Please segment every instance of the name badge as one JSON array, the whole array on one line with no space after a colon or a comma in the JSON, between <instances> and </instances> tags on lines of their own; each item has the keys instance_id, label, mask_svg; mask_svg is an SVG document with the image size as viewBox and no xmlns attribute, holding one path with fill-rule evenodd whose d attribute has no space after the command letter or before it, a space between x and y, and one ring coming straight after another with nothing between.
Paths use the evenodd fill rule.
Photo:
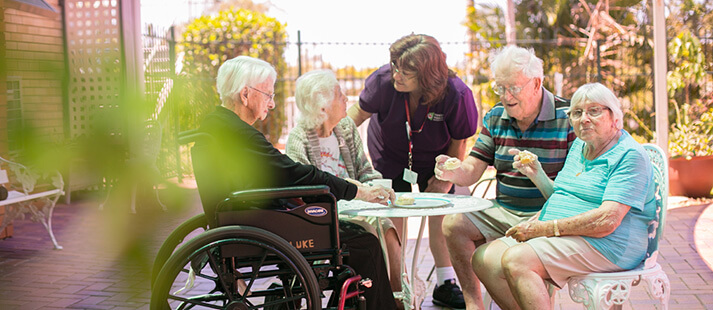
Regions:
<instances>
[{"instance_id":1,"label":"name badge","mask_svg":"<svg viewBox=\"0 0 713 310\"><path fill-rule=\"evenodd\" d=\"M417 184L418 175L419 174L407 168L404 168L403 179L405 181L411 184Z\"/></svg>"}]
</instances>

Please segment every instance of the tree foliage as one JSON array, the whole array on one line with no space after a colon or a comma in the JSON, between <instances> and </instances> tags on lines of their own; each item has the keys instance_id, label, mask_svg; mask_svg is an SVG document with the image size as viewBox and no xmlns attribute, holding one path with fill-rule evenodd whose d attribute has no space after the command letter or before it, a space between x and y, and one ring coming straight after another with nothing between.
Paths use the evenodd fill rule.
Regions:
<instances>
[{"instance_id":1,"label":"tree foliage","mask_svg":"<svg viewBox=\"0 0 713 310\"><path fill-rule=\"evenodd\" d=\"M694 156L713 155L713 108L704 104L700 97L702 83L705 77L704 60L700 41L687 30L680 33L669 41L668 48L669 60L673 65L667 75L667 86L669 101L675 115L675 120L671 125L669 140L669 151L672 156Z\"/></svg>"},{"instance_id":2,"label":"tree foliage","mask_svg":"<svg viewBox=\"0 0 713 310\"><path fill-rule=\"evenodd\" d=\"M213 15L199 17L186 26L182 36L182 48L184 52L184 69L180 80L182 84L179 88L185 92L181 121L181 128L196 128L198 122L220 102L215 86L215 79L219 66L227 60L242 55L259 58L271 63L276 68L279 78L286 70L284 55L286 36L285 25L277 20L262 13L245 9L232 7L219 11ZM262 131L272 143L276 143L281 135L285 121L284 106L285 92L279 79L275 89L276 108L265 121L256 123L255 127Z\"/></svg>"},{"instance_id":3,"label":"tree foliage","mask_svg":"<svg viewBox=\"0 0 713 310\"><path fill-rule=\"evenodd\" d=\"M516 2L517 45L533 48L538 56L544 60L545 77L544 86L553 91L552 77L556 72L564 75L563 96L569 96L583 83L600 81L614 90L629 109L629 116L639 121L625 122L625 127L631 132L646 135L644 125L651 124L653 115L653 84L652 80L653 42L652 8L649 1L631 0L535 0ZM713 24L713 4L707 1L691 0L673 0L668 2L667 31L670 38L676 37L683 29L689 29L696 36L710 35ZM505 44L504 15L501 9L477 4L468 13L467 25L481 43L473 56L474 62L482 62L482 54ZM474 67L476 76L489 76L487 65ZM474 88L485 85L483 79L476 78ZM676 58L670 58L669 69L677 67ZM677 91L677 96L685 96L686 90ZM673 121L675 116L672 108L670 116ZM702 56L713 58L713 54ZM488 96L495 96L489 90ZM708 73L709 86L711 77Z\"/></svg>"},{"instance_id":4,"label":"tree foliage","mask_svg":"<svg viewBox=\"0 0 713 310\"><path fill-rule=\"evenodd\" d=\"M632 46L642 47L644 40L637 32L637 27L642 23L636 17L637 13L643 9L640 3L633 0L618 1L621 7L610 7L608 1L537 0L520 2L516 4L517 44L534 50L535 54L543 60L546 78L544 84L549 90L554 90L554 77L556 72L564 75L562 94L569 97L577 87L585 83L605 79L607 76L617 78L620 74L606 74L618 68L624 63L616 57L626 54L625 49ZM475 34L475 39L480 41L473 56L476 61L482 64L485 55L505 44L504 13L502 9L491 4L477 4L468 13L467 25ZM476 66L476 81L481 84L490 77L487 65ZM626 83L622 81L611 81L621 85Z\"/></svg>"},{"instance_id":5,"label":"tree foliage","mask_svg":"<svg viewBox=\"0 0 713 310\"><path fill-rule=\"evenodd\" d=\"M468 28L472 35L472 45L471 52L469 56L470 62L469 66L471 71L468 74L473 76L473 91L478 105L481 111L486 110L495 105L500 99L492 92L490 81L489 57L491 51L505 45L505 26L502 21L503 11L501 7L491 3L480 3L467 8L467 20L465 24Z\"/></svg>"}]
</instances>

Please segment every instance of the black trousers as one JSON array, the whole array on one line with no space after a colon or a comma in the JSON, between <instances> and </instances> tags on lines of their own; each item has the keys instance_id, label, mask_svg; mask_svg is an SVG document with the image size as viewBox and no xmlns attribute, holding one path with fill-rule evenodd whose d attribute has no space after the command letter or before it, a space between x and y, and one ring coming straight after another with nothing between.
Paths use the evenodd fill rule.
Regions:
<instances>
[{"instance_id":1,"label":"black trousers","mask_svg":"<svg viewBox=\"0 0 713 310\"><path fill-rule=\"evenodd\" d=\"M373 286L365 290L363 295L366 299L367 309L396 309L396 303L391 289L386 265L380 243L377 237L366 231L361 227L353 223L340 221L340 242L345 245L349 252L349 256L344 258L344 263L354 269L363 279L368 278L372 280Z\"/></svg>"}]
</instances>

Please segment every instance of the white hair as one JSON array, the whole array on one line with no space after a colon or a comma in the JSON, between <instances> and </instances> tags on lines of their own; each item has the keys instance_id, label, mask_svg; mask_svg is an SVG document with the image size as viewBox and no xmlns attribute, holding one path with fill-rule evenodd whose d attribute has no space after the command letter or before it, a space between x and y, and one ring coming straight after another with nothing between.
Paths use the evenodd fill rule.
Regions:
<instances>
[{"instance_id":1,"label":"white hair","mask_svg":"<svg viewBox=\"0 0 713 310\"><path fill-rule=\"evenodd\" d=\"M315 128L323 124L328 115L322 109L328 107L334 99L335 93L335 87L339 85L333 70L316 70L304 74L296 80L296 85L295 98L296 104L301 113L300 119L297 121L308 128Z\"/></svg>"},{"instance_id":2,"label":"white hair","mask_svg":"<svg viewBox=\"0 0 713 310\"><path fill-rule=\"evenodd\" d=\"M224 62L220 67L217 74L216 83L217 91L223 106L230 109L234 108L235 104L240 102L240 98L239 93L246 87L259 84L269 79L276 80L277 74L273 66L267 62L259 59L247 56L238 56Z\"/></svg>"},{"instance_id":3,"label":"white hair","mask_svg":"<svg viewBox=\"0 0 713 310\"><path fill-rule=\"evenodd\" d=\"M527 49L513 45L508 45L498 50L492 55L490 63L491 70L493 74L493 78L497 81L510 81L516 78L520 73L530 79L534 78L538 78L542 79L544 75L543 65L543 61L536 56L532 48Z\"/></svg>"},{"instance_id":4,"label":"white hair","mask_svg":"<svg viewBox=\"0 0 713 310\"><path fill-rule=\"evenodd\" d=\"M623 114L621 102L612 91L601 83L589 83L581 86L576 90L571 99L570 107L572 107L588 101L603 105L610 109L613 113L613 117L616 123L616 129L623 129Z\"/></svg>"}]
</instances>

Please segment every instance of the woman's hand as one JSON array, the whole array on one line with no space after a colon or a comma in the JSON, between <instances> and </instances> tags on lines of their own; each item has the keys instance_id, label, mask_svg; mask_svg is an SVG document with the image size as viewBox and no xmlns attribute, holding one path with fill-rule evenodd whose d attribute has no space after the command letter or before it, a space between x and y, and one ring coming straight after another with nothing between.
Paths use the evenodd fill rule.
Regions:
<instances>
[{"instance_id":1,"label":"woman's hand","mask_svg":"<svg viewBox=\"0 0 713 310\"><path fill-rule=\"evenodd\" d=\"M512 227L506 232L505 236L511 237L519 242L523 242L536 237L547 236L547 223L539 220L535 218L531 218L530 220L520 223Z\"/></svg>"},{"instance_id":2,"label":"woman's hand","mask_svg":"<svg viewBox=\"0 0 713 310\"><path fill-rule=\"evenodd\" d=\"M361 185L363 186L358 186L358 190L355 199L359 200L387 205L389 200L394 201L396 200L395 193L392 188L386 188L382 186L378 185L374 186L365 186Z\"/></svg>"},{"instance_id":3,"label":"woman's hand","mask_svg":"<svg viewBox=\"0 0 713 310\"><path fill-rule=\"evenodd\" d=\"M508 151L510 155L515 155L514 157L513 168L517 169L518 171L532 180L534 180L539 172L545 172L542 168L541 164L538 159L537 155L527 152L530 158L526 160L519 155L522 152L518 149L514 148Z\"/></svg>"}]
</instances>

